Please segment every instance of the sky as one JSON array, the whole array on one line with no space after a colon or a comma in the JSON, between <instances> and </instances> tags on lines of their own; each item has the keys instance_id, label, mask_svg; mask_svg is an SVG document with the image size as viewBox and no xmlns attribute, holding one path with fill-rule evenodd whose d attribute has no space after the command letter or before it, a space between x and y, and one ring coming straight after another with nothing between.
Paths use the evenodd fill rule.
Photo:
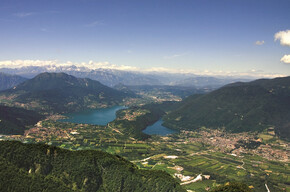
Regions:
<instances>
[{"instance_id":1,"label":"sky","mask_svg":"<svg viewBox=\"0 0 290 192\"><path fill-rule=\"evenodd\" d=\"M290 75L290 30L290 0L285 0L0 0L0 67L16 67L28 65L43 65L47 64L64 65L72 64L94 68L102 67L131 70L144 70L191 72L203 74L245 74L281 76Z\"/></svg>"}]
</instances>

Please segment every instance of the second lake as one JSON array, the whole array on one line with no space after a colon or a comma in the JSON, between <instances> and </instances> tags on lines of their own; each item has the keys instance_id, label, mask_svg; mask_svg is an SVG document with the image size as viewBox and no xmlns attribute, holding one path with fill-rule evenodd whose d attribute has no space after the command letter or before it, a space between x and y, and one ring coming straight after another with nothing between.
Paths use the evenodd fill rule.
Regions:
<instances>
[{"instance_id":1,"label":"second lake","mask_svg":"<svg viewBox=\"0 0 290 192\"><path fill-rule=\"evenodd\" d=\"M163 120L158 120L160 121L155 122L153 125L149 126L144 130L143 129L143 133L145 133L149 135L154 135L167 136L165 135L176 133L177 131L170 129L166 127L162 126Z\"/></svg>"}]
</instances>

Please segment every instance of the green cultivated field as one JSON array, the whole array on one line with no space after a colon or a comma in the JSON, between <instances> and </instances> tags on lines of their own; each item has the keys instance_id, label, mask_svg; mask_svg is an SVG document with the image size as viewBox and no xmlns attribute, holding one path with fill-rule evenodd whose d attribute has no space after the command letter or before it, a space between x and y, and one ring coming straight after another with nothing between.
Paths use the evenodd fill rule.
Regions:
<instances>
[{"instance_id":1,"label":"green cultivated field","mask_svg":"<svg viewBox=\"0 0 290 192\"><path fill-rule=\"evenodd\" d=\"M174 176L174 174L181 174L185 176L191 176L193 180L198 174L206 175L210 175L210 179L204 179L201 181L182 185L187 189L195 191L206 191L205 187L213 187L234 180L246 183L249 186L253 186L254 191L262 192L266 191L265 182L271 190L276 192L289 190L290 178L289 163L273 161L269 161L259 156L251 154L244 154L240 157L216 151L216 147L195 142L185 142L184 137L179 134L162 138L163 137L154 136L145 141L139 141L118 132L114 131L112 127L85 125L48 121L42 123L42 127L49 127L54 133L61 130L70 136L65 138L54 134L43 140L40 133L31 134L29 138L22 138L26 142L41 142L54 145L73 150L90 149L100 150L121 156L133 162L139 167L143 169L150 169L163 170ZM79 133L74 135L70 134L71 129ZM165 158L165 156L177 156L175 159L171 158ZM175 167L182 167L179 170Z\"/></svg>"}]
</instances>

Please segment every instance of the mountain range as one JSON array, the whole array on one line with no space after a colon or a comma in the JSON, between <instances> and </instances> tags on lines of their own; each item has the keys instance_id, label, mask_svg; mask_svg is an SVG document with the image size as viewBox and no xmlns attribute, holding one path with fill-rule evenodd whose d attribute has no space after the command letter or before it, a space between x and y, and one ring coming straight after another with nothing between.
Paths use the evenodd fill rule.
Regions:
<instances>
[{"instance_id":1,"label":"mountain range","mask_svg":"<svg viewBox=\"0 0 290 192\"><path fill-rule=\"evenodd\" d=\"M119 104L129 95L125 93L106 86L97 81L86 78L79 78L63 73L42 73L33 78L22 83L11 89L0 92L0 96L6 104L14 105L24 107L28 109L35 109L46 112L59 112L57 113L69 112L91 108L104 107Z\"/></svg>"},{"instance_id":2,"label":"mountain range","mask_svg":"<svg viewBox=\"0 0 290 192\"><path fill-rule=\"evenodd\" d=\"M285 78L266 79L262 79L246 83L235 83L227 85L219 89L204 95L193 95L187 98L177 105L175 110L171 111L165 118L165 126L176 129L186 129L188 130L197 129L204 126L210 128L223 128L232 132L257 131L261 131L268 127L275 127L275 133L282 138L289 139L290 137L290 77L283 77Z\"/></svg>"},{"instance_id":3,"label":"mountain range","mask_svg":"<svg viewBox=\"0 0 290 192\"><path fill-rule=\"evenodd\" d=\"M12 88L17 85L27 80L26 78L16 75L12 75L0 72L0 91L3 90L7 89Z\"/></svg>"},{"instance_id":4,"label":"mountain range","mask_svg":"<svg viewBox=\"0 0 290 192\"><path fill-rule=\"evenodd\" d=\"M29 66L18 68L0 68L0 72L22 76L26 78L32 78L37 75L41 73L47 72L56 73L63 72L67 74L72 75L79 78L89 78L100 82L105 85L112 87L119 84L130 85L168 85L190 87L199 87L197 88L208 86L211 88L216 88L220 87L229 83L240 81L248 81L254 78L244 77L246 78L226 77L221 77L201 76L190 73L178 73L156 72L148 72L128 71L112 69L107 69L101 68L93 70L85 67L78 67L74 65L68 66L59 66L49 65L47 66Z\"/></svg>"}]
</instances>

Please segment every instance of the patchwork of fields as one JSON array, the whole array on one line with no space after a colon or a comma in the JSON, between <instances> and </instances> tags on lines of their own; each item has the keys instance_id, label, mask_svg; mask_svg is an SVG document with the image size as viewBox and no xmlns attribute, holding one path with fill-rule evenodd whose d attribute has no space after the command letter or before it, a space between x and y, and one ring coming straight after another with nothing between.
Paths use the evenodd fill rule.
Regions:
<instances>
[{"instance_id":1,"label":"patchwork of fields","mask_svg":"<svg viewBox=\"0 0 290 192\"><path fill-rule=\"evenodd\" d=\"M238 155L221 151L219 147L202 142L197 142L190 137L200 137L199 133L195 132L183 132L165 137L153 136L149 139L144 141L139 141L122 134L122 130L115 130L116 128L108 126L101 126L67 123L63 123L52 121L44 121L39 128L33 128L26 132L25 136L12 136L5 138L19 140L30 143L41 142L62 147L63 148L74 150L89 149L100 150L119 155L129 160L142 169L154 169L163 170L180 180L180 182L186 189L198 192L201 192L220 184L235 180L245 183L256 191L262 192L266 190L265 183L269 187L271 191L285 191L289 190L290 179L289 162L270 161L249 151ZM262 137L271 137L264 133ZM269 143L269 140L264 141Z\"/></svg>"}]
</instances>

